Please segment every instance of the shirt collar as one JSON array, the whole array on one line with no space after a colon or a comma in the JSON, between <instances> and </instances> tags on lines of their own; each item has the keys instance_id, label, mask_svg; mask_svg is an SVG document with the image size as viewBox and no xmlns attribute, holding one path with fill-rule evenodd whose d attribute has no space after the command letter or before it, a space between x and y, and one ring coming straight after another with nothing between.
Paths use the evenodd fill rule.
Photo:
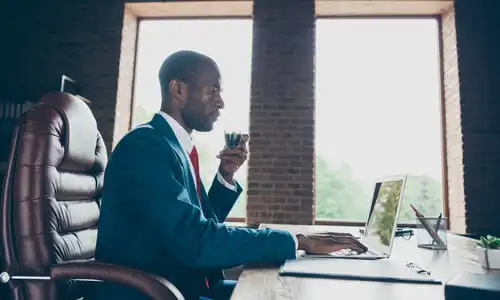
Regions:
<instances>
[{"instance_id":1,"label":"shirt collar","mask_svg":"<svg viewBox=\"0 0 500 300\"><path fill-rule=\"evenodd\" d=\"M183 149L184 150L189 154L191 152L194 145L192 140L188 132L172 117L166 113L162 111L159 111L158 114L164 118L170 126L172 129L179 143Z\"/></svg>"}]
</instances>

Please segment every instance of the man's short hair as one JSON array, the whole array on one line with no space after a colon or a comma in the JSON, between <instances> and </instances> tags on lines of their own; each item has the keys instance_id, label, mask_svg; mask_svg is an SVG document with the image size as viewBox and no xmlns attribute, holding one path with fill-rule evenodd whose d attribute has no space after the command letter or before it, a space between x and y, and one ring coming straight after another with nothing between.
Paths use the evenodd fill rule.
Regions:
<instances>
[{"instance_id":1,"label":"man's short hair","mask_svg":"<svg viewBox=\"0 0 500 300\"><path fill-rule=\"evenodd\" d=\"M162 94L162 99L165 100L168 95L169 89L169 83L173 80L178 80L183 81L189 84L195 84L199 70L206 66L212 66L216 67L216 63L209 57L195 51L185 50L175 52L167 57L160 68L158 75Z\"/></svg>"}]
</instances>

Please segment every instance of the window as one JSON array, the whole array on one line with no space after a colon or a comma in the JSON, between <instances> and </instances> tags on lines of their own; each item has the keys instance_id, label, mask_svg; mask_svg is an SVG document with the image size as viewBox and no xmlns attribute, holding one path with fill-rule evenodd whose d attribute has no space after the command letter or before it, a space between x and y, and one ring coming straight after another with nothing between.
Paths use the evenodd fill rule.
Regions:
<instances>
[{"instance_id":1,"label":"window","mask_svg":"<svg viewBox=\"0 0 500 300\"><path fill-rule=\"evenodd\" d=\"M193 139L198 149L200 160L200 170L203 183L208 188L211 184L218 167L217 153L224 147L224 129L235 129L248 132L249 128L250 93L252 37L252 21L248 19L200 19L192 20L184 19L182 20L147 20L141 21L139 26L132 123L133 127L150 120L154 113L160 110L161 100L160 88L158 80L158 71L164 59L170 54L176 51L186 49L197 51L213 58L219 66L221 72L223 92L222 96L225 102L225 109L221 112L221 116L215 124L213 131L208 133L193 133ZM243 187L244 191L231 212L230 217L245 218L246 197L247 163L237 173L236 178Z\"/></svg>"},{"instance_id":2,"label":"window","mask_svg":"<svg viewBox=\"0 0 500 300\"><path fill-rule=\"evenodd\" d=\"M386 18L342 18L338 19L321 19L317 20L316 77L316 219L351 221L366 221L375 179L382 176L405 173L408 177L399 222L415 222L408 204L413 204L427 215L438 215L442 210L442 149L440 64L438 22L431 18L406 19Z\"/></svg>"}]
</instances>

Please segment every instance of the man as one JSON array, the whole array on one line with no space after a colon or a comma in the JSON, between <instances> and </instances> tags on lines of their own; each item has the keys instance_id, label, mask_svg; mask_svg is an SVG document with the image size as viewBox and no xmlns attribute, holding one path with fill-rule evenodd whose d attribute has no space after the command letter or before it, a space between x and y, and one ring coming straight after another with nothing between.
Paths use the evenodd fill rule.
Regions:
<instances>
[{"instance_id":1,"label":"man","mask_svg":"<svg viewBox=\"0 0 500 300\"><path fill-rule=\"evenodd\" d=\"M105 175L96 254L96 260L126 266L164 277L173 283L182 293L187 300L197 300L201 296L207 296L217 300L230 298L234 284L223 281L221 269L249 263L276 263L295 258L297 248L317 253L326 253L345 248L359 249L354 240L348 240L341 244L336 244L323 237L317 238L301 235L296 237L286 231L266 229L259 230L227 227L223 223L242 190L240 186L233 178L234 174L247 158L246 139L235 149L225 149L219 154L220 167L207 194L200 180L197 151L190 138L191 131L210 131L224 105L221 95L220 74L217 65L211 58L192 51L178 51L164 61L159 73L162 98L161 110L150 122L131 131L119 142L109 160ZM100 294L103 299L145 299L141 295L123 286L104 284Z\"/></svg>"}]
</instances>

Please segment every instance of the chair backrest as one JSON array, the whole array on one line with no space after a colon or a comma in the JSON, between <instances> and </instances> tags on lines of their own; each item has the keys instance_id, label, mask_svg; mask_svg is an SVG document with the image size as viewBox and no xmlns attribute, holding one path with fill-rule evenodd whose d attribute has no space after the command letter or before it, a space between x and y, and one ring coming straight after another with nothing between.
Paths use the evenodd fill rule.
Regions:
<instances>
[{"instance_id":1,"label":"chair backrest","mask_svg":"<svg viewBox=\"0 0 500 300\"><path fill-rule=\"evenodd\" d=\"M9 156L9 160L4 182L0 211L1 252L0 257L5 268L10 274L46 276L52 265L69 260L93 259L95 250L99 213L100 198L107 156L106 148L97 127L96 121L88 105L78 98L66 93L54 92L46 95L24 114L15 130ZM46 281L10 281L10 288L13 300L36 300L74 299L77 295L73 284L65 283L61 285Z\"/></svg>"}]
</instances>

